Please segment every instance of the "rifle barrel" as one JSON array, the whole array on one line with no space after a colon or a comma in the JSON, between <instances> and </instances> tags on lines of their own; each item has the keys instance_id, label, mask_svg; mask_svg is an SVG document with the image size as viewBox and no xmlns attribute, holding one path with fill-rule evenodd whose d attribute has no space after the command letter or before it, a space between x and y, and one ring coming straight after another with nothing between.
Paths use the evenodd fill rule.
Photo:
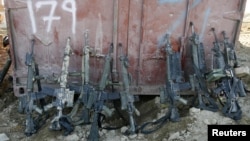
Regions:
<instances>
[{"instance_id":1,"label":"rifle barrel","mask_svg":"<svg viewBox=\"0 0 250 141\"><path fill-rule=\"evenodd\" d=\"M218 43L218 39L215 32L215 28L211 28L211 32L212 31L215 38L215 42Z\"/></svg>"}]
</instances>

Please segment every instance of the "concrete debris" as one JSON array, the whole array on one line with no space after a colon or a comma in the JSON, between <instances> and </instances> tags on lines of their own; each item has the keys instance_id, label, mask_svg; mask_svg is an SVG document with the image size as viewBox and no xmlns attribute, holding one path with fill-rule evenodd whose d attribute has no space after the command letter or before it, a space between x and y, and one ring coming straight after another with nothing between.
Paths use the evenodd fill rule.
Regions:
<instances>
[{"instance_id":1,"label":"concrete debris","mask_svg":"<svg viewBox=\"0 0 250 141\"><path fill-rule=\"evenodd\" d=\"M4 133L0 133L0 141L9 141L10 140L8 136Z\"/></svg>"}]
</instances>

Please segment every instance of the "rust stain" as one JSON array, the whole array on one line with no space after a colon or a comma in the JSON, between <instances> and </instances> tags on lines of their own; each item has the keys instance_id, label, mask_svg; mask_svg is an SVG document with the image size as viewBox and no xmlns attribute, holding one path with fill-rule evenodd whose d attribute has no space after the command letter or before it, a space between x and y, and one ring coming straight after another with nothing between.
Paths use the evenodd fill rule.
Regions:
<instances>
[{"instance_id":1,"label":"rust stain","mask_svg":"<svg viewBox=\"0 0 250 141\"><path fill-rule=\"evenodd\" d=\"M76 14L77 16L77 20L79 20L79 21L87 17L88 14L90 10L90 6L91 4L87 1L83 2L81 1L79 2L80 1L76 2L77 8L78 9ZM86 6L87 5L89 6Z\"/></svg>"},{"instance_id":2,"label":"rust stain","mask_svg":"<svg viewBox=\"0 0 250 141\"><path fill-rule=\"evenodd\" d=\"M180 48L180 44L178 40L172 40L171 44L174 51L179 52Z\"/></svg>"},{"instance_id":3,"label":"rust stain","mask_svg":"<svg viewBox=\"0 0 250 141\"><path fill-rule=\"evenodd\" d=\"M59 43L58 30L57 32L56 28L54 28L54 33L53 31L54 35L54 41L57 45Z\"/></svg>"},{"instance_id":4,"label":"rust stain","mask_svg":"<svg viewBox=\"0 0 250 141\"><path fill-rule=\"evenodd\" d=\"M75 49L74 48L73 53L74 55L79 56L83 56L83 53L82 52Z\"/></svg>"},{"instance_id":5,"label":"rust stain","mask_svg":"<svg viewBox=\"0 0 250 141\"><path fill-rule=\"evenodd\" d=\"M142 84L146 86L151 85L164 84L166 71L166 58L165 45L158 46L158 39L169 31L171 43L174 51L180 51L180 42L179 38L183 35L184 25L186 28L186 36L191 34L188 25L189 21L195 23L195 31L199 34L203 35L206 52L210 52L214 39L212 34L207 30L214 26L219 33L222 28L232 37L235 32L235 23L225 18L225 16L231 19L239 19L241 14L237 10L240 1L231 1L226 5L222 5L226 0L217 1L216 4L211 1L197 0L191 0L189 6L189 14L185 26L186 6L186 1L180 0L174 7L171 3L162 5L158 1L149 0L145 1L141 0L132 1L119 0L118 43L122 43L124 48L123 53L128 53L130 64L129 70L134 78L135 84ZM82 51L82 45L84 45L83 34L83 30L88 29L90 34L89 39L89 43L92 49L97 49L100 54L105 55L108 53L109 47L112 41L113 19L113 0L76 0L76 34L72 35L72 51L74 55L71 66L71 70L80 70ZM42 18L48 16L51 7L47 6L42 6L35 14L36 25L40 29L35 35L40 42L37 42L38 51L46 51L46 55L37 56L44 59L39 59L39 65L43 66L44 63L48 63L55 72L61 68L62 57L65 44L65 38L69 33L67 29L71 22L71 17L68 17L69 12L57 7L53 16L62 15L60 22L52 19L51 31L48 34L45 29L49 23L43 22ZM20 77L27 73L23 71L25 68L25 53L30 46L27 40L32 33L30 20L27 7L24 10L14 8L11 21L13 22L15 42L18 47L14 50L16 60L14 62L18 69L15 73ZM100 79L103 68L104 58L100 57L99 58L91 56L90 61L90 73L91 81L96 83ZM185 68L185 72L189 70L191 60L187 55L182 61ZM6 9L16 6L16 0L8 0L9 5L6 5ZM52 71L45 69L40 72L48 74ZM189 51L187 45L184 53ZM59 7L62 1L57 0ZM117 59L120 55L120 50L118 50ZM66 6L70 9L70 4ZM237 11L235 13L229 11Z\"/></svg>"}]
</instances>

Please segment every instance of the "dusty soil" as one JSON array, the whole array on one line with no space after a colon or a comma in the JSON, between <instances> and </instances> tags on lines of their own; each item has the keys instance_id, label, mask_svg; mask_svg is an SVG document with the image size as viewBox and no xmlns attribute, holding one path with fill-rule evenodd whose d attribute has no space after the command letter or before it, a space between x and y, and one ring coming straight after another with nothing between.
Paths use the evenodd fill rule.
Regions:
<instances>
[{"instance_id":1,"label":"dusty soil","mask_svg":"<svg viewBox=\"0 0 250 141\"><path fill-rule=\"evenodd\" d=\"M153 141L207 141L207 125L212 124L224 125L225 124L229 125L240 124L250 124L250 96L249 94L245 97L240 97L238 100L243 112L242 119L238 121L233 120L224 116L220 110L217 112L212 112L191 107L182 104L178 104L181 120L178 122L167 122L158 130L150 134L145 134L139 133L134 135L126 136L122 134L128 127L124 126L120 129L114 130L100 130L99 132L101 141ZM37 133L32 135L31 137L27 137L24 135L25 123L25 115L18 112L18 99L16 98L11 90L11 84L6 78L0 89L0 140L18 141L59 141L63 140L68 141L85 141L90 131L90 125L82 125L76 126L73 133L67 136L63 136L63 131L53 131L49 130L50 121L54 117L50 117ZM159 96L152 97L140 97L140 101L135 104L141 112L141 116L136 118L138 126L147 121L154 121L165 115L168 110L168 106L160 104ZM249 39L250 34L244 34L244 37L239 38L241 42L236 48L238 59L241 66L246 66L250 67L250 43ZM243 79L246 85L250 88L250 76L248 76ZM123 119L120 118L111 120L119 123L123 123ZM187 96L183 98L189 99L189 97ZM106 121L110 123L109 120Z\"/></svg>"}]
</instances>

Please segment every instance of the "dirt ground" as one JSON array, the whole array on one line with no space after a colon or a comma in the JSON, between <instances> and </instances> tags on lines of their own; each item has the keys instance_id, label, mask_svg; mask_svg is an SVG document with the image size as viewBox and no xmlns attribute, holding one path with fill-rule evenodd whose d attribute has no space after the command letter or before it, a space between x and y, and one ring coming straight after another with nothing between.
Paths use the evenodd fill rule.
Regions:
<instances>
[{"instance_id":1,"label":"dirt ground","mask_svg":"<svg viewBox=\"0 0 250 141\"><path fill-rule=\"evenodd\" d=\"M242 119L237 121L236 121L224 116L220 110L217 112L213 112L199 109L181 104L178 104L178 108L180 113L180 122L167 122L158 130L150 134L145 134L139 133L134 135L126 136L122 134L128 127L124 126L120 129L114 130L106 130L104 129L99 131L100 139L102 141L177 141L207 141L207 125L212 124L224 125L245 124L250 124L250 96L249 94L245 97L240 97L238 100L243 112ZM37 133L32 135L31 137L27 137L24 135L25 125L25 115L18 112L18 99L16 98L11 90L11 83L6 78L0 89L0 141L38 141L85 141L90 131L90 125L82 125L76 126L73 133L67 136L63 136L63 131L53 131L49 130L49 127L52 117L46 120L46 122ZM140 97L140 103L136 103L136 105L141 112L140 117L136 117L136 120L139 125L147 121L154 121L165 115L168 110L168 106L160 104L159 96L155 96L153 97ZM236 48L238 59L240 66L246 66L250 67L250 34L244 34L241 34L240 41ZM243 79L246 85L250 88L250 76L248 76ZM121 119L115 119L117 120L121 122ZM183 97L188 99L190 97Z\"/></svg>"}]
</instances>

